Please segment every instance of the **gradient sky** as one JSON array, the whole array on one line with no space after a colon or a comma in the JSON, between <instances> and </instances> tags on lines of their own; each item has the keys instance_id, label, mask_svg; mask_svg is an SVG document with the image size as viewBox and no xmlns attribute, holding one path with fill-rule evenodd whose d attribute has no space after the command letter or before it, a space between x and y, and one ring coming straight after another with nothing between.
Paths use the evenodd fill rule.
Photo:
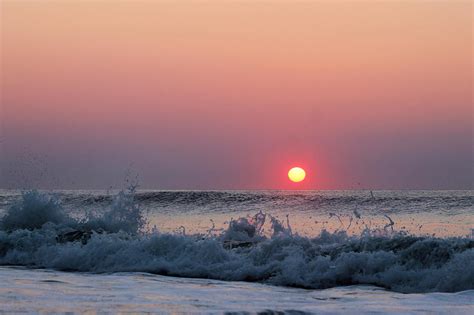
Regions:
<instances>
[{"instance_id":1,"label":"gradient sky","mask_svg":"<svg viewBox=\"0 0 474 315\"><path fill-rule=\"evenodd\" d=\"M127 172L137 173L142 188L173 189L332 189L350 188L391 189L473 189L473 53L472 48L473 6L471 1L414 1L205 1L1 1L1 117L0 188L104 188L121 185ZM302 184L288 182L286 171L296 165L304 167L309 175Z\"/></svg>"}]
</instances>

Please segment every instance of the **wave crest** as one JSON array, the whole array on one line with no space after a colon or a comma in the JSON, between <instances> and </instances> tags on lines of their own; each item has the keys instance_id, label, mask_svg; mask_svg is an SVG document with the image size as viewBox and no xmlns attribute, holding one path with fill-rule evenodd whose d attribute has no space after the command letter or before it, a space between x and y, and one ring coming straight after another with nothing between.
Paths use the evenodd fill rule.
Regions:
<instances>
[{"instance_id":1,"label":"wave crest","mask_svg":"<svg viewBox=\"0 0 474 315\"><path fill-rule=\"evenodd\" d=\"M325 231L313 238L299 236L291 231L289 220L284 224L271 216L260 212L253 217L231 220L227 229L217 233L212 228L208 234L181 235L152 232L145 233L146 220L134 200L134 190L118 194L113 206L102 214L88 215L81 220L72 218L63 212L60 205L49 197L33 192L23 194L22 201L12 206L1 221L0 240L0 264L85 272L145 272L183 277L195 277L234 281L257 281L271 284L315 289L319 289L345 285L370 284L401 292L429 292L436 291L451 292L474 289L474 240L467 238L449 238L419 237L393 232L388 228L385 235L366 233L359 236L350 236L343 231L332 233ZM76 231L87 233L86 238L60 240L57 236ZM262 236L261 227L269 217L273 227L272 237Z\"/></svg>"}]
</instances>

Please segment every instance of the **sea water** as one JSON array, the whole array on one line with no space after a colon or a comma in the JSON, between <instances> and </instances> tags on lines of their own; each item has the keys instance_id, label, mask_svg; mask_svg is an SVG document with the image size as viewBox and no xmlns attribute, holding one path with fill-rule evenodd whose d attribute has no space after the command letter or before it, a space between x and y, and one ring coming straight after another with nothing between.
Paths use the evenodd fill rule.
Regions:
<instances>
[{"instance_id":1,"label":"sea water","mask_svg":"<svg viewBox=\"0 0 474 315\"><path fill-rule=\"evenodd\" d=\"M121 192L93 191L0 191L0 266L0 310L6 312L176 312L214 313L233 312L341 313L345 311L393 313L453 312L471 314L474 307L474 214L473 207L474 191L139 191L133 189Z\"/></svg>"}]
</instances>

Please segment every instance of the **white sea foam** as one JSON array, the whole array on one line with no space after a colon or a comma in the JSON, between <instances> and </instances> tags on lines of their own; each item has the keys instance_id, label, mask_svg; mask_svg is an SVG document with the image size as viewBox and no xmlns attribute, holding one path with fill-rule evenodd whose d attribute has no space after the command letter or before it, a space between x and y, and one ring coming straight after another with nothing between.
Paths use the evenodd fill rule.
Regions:
<instances>
[{"instance_id":1,"label":"white sea foam","mask_svg":"<svg viewBox=\"0 0 474 315\"><path fill-rule=\"evenodd\" d=\"M425 236L412 236L392 230L393 222L390 218L389 228L372 231L368 228L361 236L350 236L343 230L333 233L324 231L315 237L303 237L292 231L289 219L284 223L273 217L260 212L253 217L231 220L225 231L194 235L153 233L145 231L146 220L134 200L134 191L118 193L110 209L75 220L62 210L61 205L51 196L32 191L24 193L21 200L13 204L1 221L0 240L0 265L17 265L39 268L100 273L121 272L146 272L163 275L235 281L251 281L277 285L319 289L350 285L374 285L401 292L453 292L474 289L474 240L466 237L450 238L437 238ZM262 232L266 220L274 229L269 235Z\"/></svg>"}]
</instances>

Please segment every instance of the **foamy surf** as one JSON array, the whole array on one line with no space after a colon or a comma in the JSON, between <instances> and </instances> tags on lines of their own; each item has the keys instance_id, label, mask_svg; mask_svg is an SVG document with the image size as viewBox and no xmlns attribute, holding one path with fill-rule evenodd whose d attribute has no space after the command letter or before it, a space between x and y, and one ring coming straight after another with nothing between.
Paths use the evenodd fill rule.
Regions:
<instances>
[{"instance_id":1,"label":"foamy surf","mask_svg":"<svg viewBox=\"0 0 474 315\"><path fill-rule=\"evenodd\" d=\"M333 232L324 231L313 237L301 236L291 228L289 217L281 221L271 215L260 212L252 216L229 221L226 229L210 228L207 233L186 234L184 228L178 233L163 233L147 226L147 221L135 198L135 190L121 192L113 198L110 207L75 218L65 211L56 197L34 191L25 192L20 199L13 203L1 220L0 241L0 265L25 266L29 268L47 268L56 270L101 273L128 272L144 272L159 275L232 281L242 281L310 289L323 289L354 285L374 285L388 290L405 293L456 292L474 289L474 240L468 237L453 237L445 238L411 235L393 228L392 218L384 226L371 229L367 226L360 235L350 235L341 229Z\"/></svg>"}]
</instances>

